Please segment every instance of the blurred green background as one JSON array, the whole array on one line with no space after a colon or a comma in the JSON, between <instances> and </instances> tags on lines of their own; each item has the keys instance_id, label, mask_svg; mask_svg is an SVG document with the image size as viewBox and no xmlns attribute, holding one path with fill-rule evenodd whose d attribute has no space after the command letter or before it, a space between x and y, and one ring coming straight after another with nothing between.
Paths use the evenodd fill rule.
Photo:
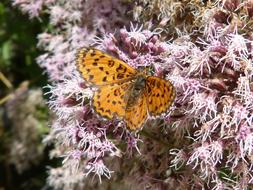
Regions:
<instances>
[{"instance_id":1,"label":"blurred green background","mask_svg":"<svg viewBox=\"0 0 253 190\"><path fill-rule=\"evenodd\" d=\"M0 118L0 190L11 189L47 189L45 185L47 173L47 166L51 165L48 155L50 148L42 143L43 137L48 133L48 111L41 88L47 84L46 77L41 68L36 63L35 59L41 52L36 48L37 40L36 36L48 27L38 19L29 20L27 15L23 15L20 11L12 6L10 0L1 0L0 5ZM47 18L42 19L47 21Z\"/></svg>"}]
</instances>

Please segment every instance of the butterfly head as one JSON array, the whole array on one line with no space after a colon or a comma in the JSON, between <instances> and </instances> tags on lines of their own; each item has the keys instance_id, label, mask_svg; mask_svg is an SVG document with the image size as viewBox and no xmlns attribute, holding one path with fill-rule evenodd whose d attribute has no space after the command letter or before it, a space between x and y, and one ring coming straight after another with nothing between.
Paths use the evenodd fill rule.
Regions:
<instances>
[{"instance_id":1,"label":"butterfly head","mask_svg":"<svg viewBox=\"0 0 253 190\"><path fill-rule=\"evenodd\" d=\"M144 89L146 84L146 76L142 74L138 75L137 76L137 77L135 81L133 87L134 85L134 90L136 91L140 91Z\"/></svg>"}]
</instances>

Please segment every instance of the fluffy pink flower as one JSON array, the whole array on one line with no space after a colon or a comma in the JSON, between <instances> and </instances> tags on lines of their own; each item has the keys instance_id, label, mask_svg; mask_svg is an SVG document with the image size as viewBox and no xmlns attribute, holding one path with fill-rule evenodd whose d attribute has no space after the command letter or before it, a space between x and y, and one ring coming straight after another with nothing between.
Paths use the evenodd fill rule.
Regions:
<instances>
[{"instance_id":1,"label":"fluffy pink flower","mask_svg":"<svg viewBox=\"0 0 253 190\"><path fill-rule=\"evenodd\" d=\"M48 86L48 92L50 96L48 103L56 118L53 122L51 132L47 137L48 141L54 139L61 145L54 149L55 155L65 156L64 165L60 168L50 170L49 184L59 187L75 188L69 184L76 184L76 188L83 188L82 177L92 174L98 177L100 183L103 175L112 181L118 172L136 189L143 189L149 187L153 189L173 188L186 189L246 189L253 183L252 168L252 125L253 99L252 84L253 76L252 53L252 32L249 25L252 14L252 0L247 1L227 0L196 4L174 1L168 4L163 1L156 6L163 5L167 7L160 7L162 20L156 17L139 25L133 24L124 16L132 5L126 6L117 0L109 1L86 1L76 0L73 2L62 3L58 2L46 4L42 1L36 5L33 1L17 2L23 11L28 12L32 15L37 15L41 4L45 5L51 23L55 28L52 33L44 33L39 36L39 46L47 52L37 59L38 63L45 70L53 84ZM99 49L122 60L131 66L137 69L148 66L151 74L172 81L177 91L177 97L170 114L148 121L142 130L135 135L128 131L123 121L117 118L107 121L103 120L93 112L91 103L94 90L85 84L75 67L75 55L79 47L93 45ZM171 26L178 33L168 34L171 28L155 29L158 25L162 27L166 25L166 16L173 16L171 22L177 21L171 8L176 8L181 19L185 9L194 10L191 18L184 18L192 23L197 22L197 31L183 32ZM73 175L74 169L77 175L68 181L63 180ZM128 161L129 156L133 158L132 162ZM137 6L147 3L142 1ZM114 165L114 175L111 171ZM28 10L30 4L34 5ZM147 4L147 8L152 8Z\"/></svg>"}]
</instances>

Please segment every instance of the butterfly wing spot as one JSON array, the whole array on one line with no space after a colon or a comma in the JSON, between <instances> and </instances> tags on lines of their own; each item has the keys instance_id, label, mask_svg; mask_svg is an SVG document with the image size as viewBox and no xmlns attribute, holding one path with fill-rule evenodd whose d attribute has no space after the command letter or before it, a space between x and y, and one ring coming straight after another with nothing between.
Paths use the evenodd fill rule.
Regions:
<instances>
[{"instance_id":1,"label":"butterfly wing spot","mask_svg":"<svg viewBox=\"0 0 253 190\"><path fill-rule=\"evenodd\" d=\"M159 87L160 89L160 84L161 86L160 81L157 81L156 85L158 89Z\"/></svg>"},{"instance_id":2,"label":"butterfly wing spot","mask_svg":"<svg viewBox=\"0 0 253 190\"><path fill-rule=\"evenodd\" d=\"M99 64L97 62L93 62L92 64L93 66L97 66Z\"/></svg>"},{"instance_id":3,"label":"butterfly wing spot","mask_svg":"<svg viewBox=\"0 0 253 190\"><path fill-rule=\"evenodd\" d=\"M93 49L90 53L90 56L93 57L96 55L95 51Z\"/></svg>"},{"instance_id":4,"label":"butterfly wing spot","mask_svg":"<svg viewBox=\"0 0 253 190\"><path fill-rule=\"evenodd\" d=\"M150 94L151 92L151 86L150 85L146 87L147 89L147 93Z\"/></svg>"},{"instance_id":5,"label":"butterfly wing spot","mask_svg":"<svg viewBox=\"0 0 253 190\"><path fill-rule=\"evenodd\" d=\"M118 74L117 75L117 79L121 79L124 78L125 75L121 73L120 73Z\"/></svg>"},{"instance_id":6,"label":"butterfly wing spot","mask_svg":"<svg viewBox=\"0 0 253 190\"><path fill-rule=\"evenodd\" d=\"M113 60L109 60L108 62L108 66L111 67L113 67L115 63L115 61Z\"/></svg>"},{"instance_id":7,"label":"butterfly wing spot","mask_svg":"<svg viewBox=\"0 0 253 190\"><path fill-rule=\"evenodd\" d=\"M105 111L110 115L111 115L111 111L108 109Z\"/></svg>"},{"instance_id":8,"label":"butterfly wing spot","mask_svg":"<svg viewBox=\"0 0 253 190\"><path fill-rule=\"evenodd\" d=\"M89 80L92 80L94 77L94 75L89 75Z\"/></svg>"},{"instance_id":9,"label":"butterfly wing spot","mask_svg":"<svg viewBox=\"0 0 253 190\"><path fill-rule=\"evenodd\" d=\"M125 66L121 65L119 65L116 69L117 72L120 73L125 73L127 69Z\"/></svg>"},{"instance_id":10,"label":"butterfly wing spot","mask_svg":"<svg viewBox=\"0 0 253 190\"><path fill-rule=\"evenodd\" d=\"M119 96L120 94L120 90L119 89L115 89L114 92L114 96Z\"/></svg>"}]
</instances>

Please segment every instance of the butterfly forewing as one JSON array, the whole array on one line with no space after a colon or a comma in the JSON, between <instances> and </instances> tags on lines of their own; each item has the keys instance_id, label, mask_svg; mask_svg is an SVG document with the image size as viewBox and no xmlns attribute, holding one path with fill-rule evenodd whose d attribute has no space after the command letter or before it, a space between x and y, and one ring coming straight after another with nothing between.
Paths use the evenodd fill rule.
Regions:
<instances>
[{"instance_id":1,"label":"butterfly forewing","mask_svg":"<svg viewBox=\"0 0 253 190\"><path fill-rule=\"evenodd\" d=\"M128 80L135 75L137 71L135 69L128 65L124 62L105 53L99 50L91 48L83 48L79 50L77 57L77 67L80 72L81 72L83 78L89 83L95 85L104 85L123 81Z\"/></svg>"}]
</instances>

